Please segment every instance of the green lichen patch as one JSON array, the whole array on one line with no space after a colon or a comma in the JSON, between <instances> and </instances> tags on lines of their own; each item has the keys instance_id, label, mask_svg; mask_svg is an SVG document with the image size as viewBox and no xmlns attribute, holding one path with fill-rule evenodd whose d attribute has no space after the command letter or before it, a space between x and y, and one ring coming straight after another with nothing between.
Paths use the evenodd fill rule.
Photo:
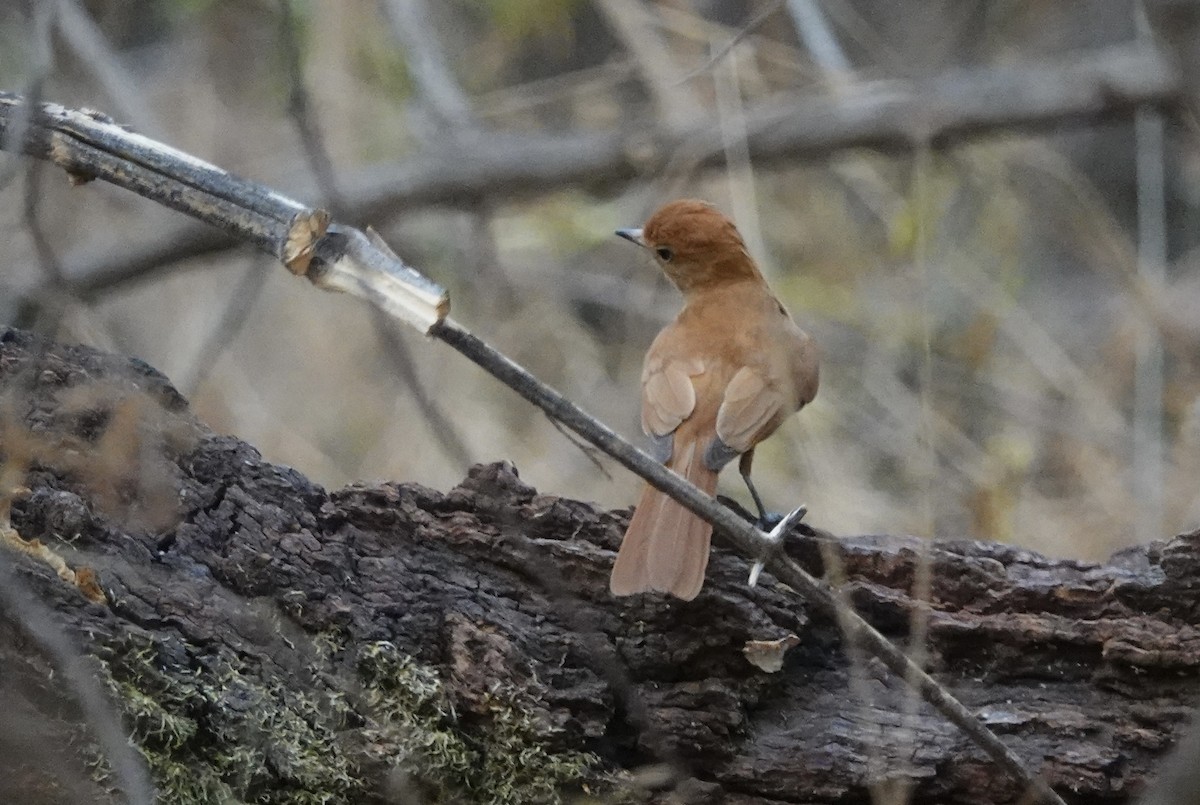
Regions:
<instances>
[{"instance_id":1,"label":"green lichen patch","mask_svg":"<svg viewBox=\"0 0 1200 805\"><path fill-rule=\"evenodd\" d=\"M365 791L336 739L336 731L344 720L344 707L336 697L320 703L277 682L264 682L239 659L220 653L199 658L189 650L189 666L165 668L156 646L149 642L113 654L108 661L109 683L125 711L135 741L146 760L162 801L184 805L251 801L268 805L308 805L356 801Z\"/></svg>"},{"instance_id":2,"label":"green lichen patch","mask_svg":"<svg viewBox=\"0 0 1200 805\"><path fill-rule=\"evenodd\" d=\"M557 803L563 801L563 791L595 776L596 756L580 752L551 752L545 747L536 718L519 691L497 687L485 697L487 714L467 725L459 717L435 670L417 663L385 641L368 645L360 652L358 665L368 696L372 720L369 741L375 750L424 786L436 801L464 801L507 805L511 803Z\"/></svg>"},{"instance_id":3,"label":"green lichen patch","mask_svg":"<svg viewBox=\"0 0 1200 805\"><path fill-rule=\"evenodd\" d=\"M107 653L108 681L123 708L136 744L144 756L163 802L193 805L260 802L264 805L326 805L378 801L381 792L380 769L395 770L422 790L429 802L514 803L560 803L568 790L580 791L580 780L597 780L598 758L583 752L552 752L546 745L546 729L524 691L498 686L483 697L483 713L477 706L468 718L457 712L436 670L417 662L386 642L371 643L355 651L341 648L334 654L351 662L356 677L345 691L330 689L316 697L287 684L292 682L222 648L213 652L173 643L168 650L144 636ZM99 762L96 775L103 780L108 771Z\"/></svg>"}]
</instances>

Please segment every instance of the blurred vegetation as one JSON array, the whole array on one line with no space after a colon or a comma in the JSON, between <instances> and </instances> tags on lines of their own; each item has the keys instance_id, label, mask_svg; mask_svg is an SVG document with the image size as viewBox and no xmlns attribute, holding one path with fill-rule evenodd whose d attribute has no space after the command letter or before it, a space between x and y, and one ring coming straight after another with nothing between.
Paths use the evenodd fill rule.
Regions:
<instances>
[{"instance_id":1,"label":"blurred vegetation","mask_svg":"<svg viewBox=\"0 0 1200 805\"><path fill-rule=\"evenodd\" d=\"M1004 540L1059 555L1099 558L1132 541L1168 536L1200 521L1193 477L1200 460L1200 381L1193 314L1200 291L1192 269L1199 161L1181 138L1168 139L1167 224L1171 258L1164 289L1137 280L1135 143L1130 123L1035 135L1009 132L933 154L893 158L857 151L810 162L646 175L599 189L570 187L513 199L501 190L463 208L405 206L369 221L405 258L451 290L455 317L625 434L636 436L640 356L679 302L639 253L609 235L615 227L638 225L657 204L680 195L704 196L735 215L782 299L823 346L822 388L817 400L760 449L756 468L767 503L778 509L807 501L812 521L840 533L886 531ZM446 489L467 469L423 417L369 311L354 301L323 296L260 257L240 249L197 256L140 282L90 300L64 299L61 316L25 317L22 323L145 359L178 382L203 420L331 487L356 479L411 479ZM172 145L311 202L320 201L288 104L294 77L287 74L279 3L262 0L98 0L82 3L124 74L124 84L105 87L89 60L62 35L52 37L43 96L122 115L143 108L148 119L128 121ZM665 64L643 64L600 4L571 0L453 0L427 5L434 40L482 126L518 131L652 127L658 113L644 76L658 69L679 77L701 66L768 2L616 3L614 7L650 13L645 31ZM799 93L848 91L846 81L919 76L962 65L997 65L1128 41L1135 35L1131 3L1087 0L1068 9L1035 2L974 3L840 0L826 4L832 30L858 74L830 77L810 58L782 4L719 62L676 85L713 118L718 79L736 67L737 105ZM309 102L344 193L353 193L355 179L418 156L447 136L376 2L294 3ZM403 333L417 376L476 460L509 459L542 491L624 506L632 502L638 481L604 462L611 477L524 402L441 346ZM38 220L66 271L84 271L99 256L162 239L177 216L98 182L76 190L47 171L38 184ZM1130 459L1137 342L1158 338L1164 350L1162 523L1146 522ZM21 173L0 194L0 221L12 234L0 292L0 319L14 321L46 274L25 218L26 181ZM23 90L37 77L36 3L0 9L0 74L4 88Z\"/></svg>"}]
</instances>

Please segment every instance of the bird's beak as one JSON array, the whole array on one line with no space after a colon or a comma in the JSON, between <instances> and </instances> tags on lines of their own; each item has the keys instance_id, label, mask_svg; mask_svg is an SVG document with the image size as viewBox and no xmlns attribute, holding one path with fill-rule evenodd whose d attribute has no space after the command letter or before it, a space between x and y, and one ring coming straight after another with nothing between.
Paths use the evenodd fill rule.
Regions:
<instances>
[{"instance_id":1,"label":"bird's beak","mask_svg":"<svg viewBox=\"0 0 1200 805\"><path fill-rule=\"evenodd\" d=\"M618 229L614 234L644 248L648 248L643 236L643 230L640 228L632 228L628 229Z\"/></svg>"}]
</instances>

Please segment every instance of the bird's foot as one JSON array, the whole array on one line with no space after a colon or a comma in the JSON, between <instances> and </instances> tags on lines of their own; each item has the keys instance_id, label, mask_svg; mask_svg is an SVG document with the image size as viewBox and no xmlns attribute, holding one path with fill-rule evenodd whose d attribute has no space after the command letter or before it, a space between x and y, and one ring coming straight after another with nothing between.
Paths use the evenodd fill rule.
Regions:
<instances>
[{"instance_id":1,"label":"bird's foot","mask_svg":"<svg viewBox=\"0 0 1200 805\"><path fill-rule=\"evenodd\" d=\"M759 530L769 533L775 529L783 520L786 515L776 512L764 512L760 518L754 523Z\"/></svg>"},{"instance_id":2,"label":"bird's foot","mask_svg":"<svg viewBox=\"0 0 1200 805\"><path fill-rule=\"evenodd\" d=\"M783 513L762 511L758 516L732 498L724 495L717 495L717 500L744 520L754 525L757 529L769 533L785 518Z\"/></svg>"},{"instance_id":3,"label":"bird's foot","mask_svg":"<svg viewBox=\"0 0 1200 805\"><path fill-rule=\"evenodd\" d=\"M776 521L769 531L760 525L760 530L765 531L765 536L769 543L764 552L754 564L750 572L748 583L751 587L756 586L759 576L764 568L766 563L774 554L782 543L784 535L803 519L808 510L806 505L802 504L784 516L774 515L772 516ZM768 516L764 515L762 520L766 520Z\"/></svg>"}]
</instances>

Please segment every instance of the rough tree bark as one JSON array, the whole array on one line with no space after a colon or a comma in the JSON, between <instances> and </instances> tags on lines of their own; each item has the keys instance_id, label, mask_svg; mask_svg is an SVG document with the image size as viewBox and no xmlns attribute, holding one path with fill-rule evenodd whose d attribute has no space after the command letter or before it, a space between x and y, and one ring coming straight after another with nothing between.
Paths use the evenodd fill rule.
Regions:
<instances>
[{"instance_id":1,"label":"rough tree bark","mask_svg":"<svg viewBox=\"0 0 1200 805\"><path fill-rule=\"evenodd\" d=\"M965 740L876 666L849 663L836 627L771 580L746 588L746 561L716 548L706 589L690 604L648 595L618 601L607 595L607 574L628 513L537 493L506 463L475 466L461 484L445 494L413 483L360 484L329 493L293 470L266 463L252 446L206 429L162 375L136 361L0 329L0 529L11 496L11 525L2 555L28 594L48 604L107 685L149 764L163 802L533 802L584 795L607 801L738 803L863 803L871 788L911 789L916 802L1016 802L1022 794ZM935 673L1073 803L1124 803L1137 793L1185 724L1200 690L1200 531L1122 552L1103 565L1050 559L1005 545L960 541L936 542L927 647ZM20 606L9 606L0 623L0 802L123 802L90 734L92 720L32 637ZM787 547L816 571L832 552L844 561L847 594L874 624L899 641L908 635L917 541L902 537L855 537L828 544L799 535ZM759 670L742 652L747 641L770 641L796 635L778 674Z\"/></svg>"}]
</instances>

